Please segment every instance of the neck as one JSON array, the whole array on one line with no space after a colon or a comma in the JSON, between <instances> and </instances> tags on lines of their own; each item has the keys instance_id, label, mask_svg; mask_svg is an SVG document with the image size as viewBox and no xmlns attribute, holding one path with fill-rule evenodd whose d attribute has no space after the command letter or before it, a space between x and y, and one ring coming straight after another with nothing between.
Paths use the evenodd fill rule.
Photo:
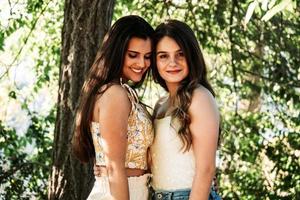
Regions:
<instances>
[{"instance_id":1,"label":"neck","mask_svg":"<svg viewBox=\"0 0 300 200\"><path fill-rule=\"evenodd\" d=\"M172 84L168 83L167 86L169 94L171 99L174 99L176 95L178 87L178 84Z\"/></svg>"}]
</instances>

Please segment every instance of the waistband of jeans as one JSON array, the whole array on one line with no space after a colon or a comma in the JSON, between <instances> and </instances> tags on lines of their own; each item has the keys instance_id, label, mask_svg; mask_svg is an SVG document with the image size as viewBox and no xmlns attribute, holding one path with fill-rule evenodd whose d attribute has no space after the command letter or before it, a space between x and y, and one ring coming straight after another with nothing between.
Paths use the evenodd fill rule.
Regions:
<instances>
[{"instance_id":1,"label":"waistband of jeans","mask_svg":"<svg viewBox=\"0 0 300 200\"><path fill-rule=\"evenodd\" d=\"M186 189L170 190L154 190L151 186L150 190L152 190L151 192L153 196L162 196L175 197L185 195L189 195L191 191L191 189Z\"/></svg>"}]
</instances>

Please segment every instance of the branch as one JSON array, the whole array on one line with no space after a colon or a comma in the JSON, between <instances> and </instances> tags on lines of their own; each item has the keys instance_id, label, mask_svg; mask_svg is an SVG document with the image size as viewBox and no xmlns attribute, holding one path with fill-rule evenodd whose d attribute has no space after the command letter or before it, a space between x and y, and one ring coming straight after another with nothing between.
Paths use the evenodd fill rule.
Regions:
<instances>
[{"instance_id":1,"label":"branch","mask_svg":"<svg viewBox=\"0 0 300 200\"><path fill-rule=\"evenodd\" d=\"M191 16L195 16L197 15L193 12L193 8L192 1L191 0L187 0L188 6L188 12L189 10L188 14L189 12L193 15ZM196 20L192 20L192 22L194 26L195 29L198 27L196 23Z\"/></svg>"},{"instance_id":2,"label":"branch","mask_svg":"<svg viewBox=\"0 0 300 200\"><path fill-rule=\"evenodd\" d=\"M187 9L188 7L187 6L183 6L182 4L182 6L178 5L173 2L171 1L173 0L163 0L165 4L169 4L167 5L172 6L178 9Z\"/></svg>"},{"instance_id":3,"label":"branch","mask_svg":"<svg viewBox=\"0 0 300 200\"><path fill-rule=\"evenodd\" d=\"M270 82L279 84L280 85L295 87L300 87L300 83L296 82L297 83L290 82L292 83L286 83L288 82L284 81L279 82L278 80L274 81L274 80L270 78L257 73L253 72L240 68L239 68L235 66L235 70L246 73L253 75L254 75ZM234 41L232 40L231 42L232 44L237 46L251 57L254 59L258 59L266 63L269 63L269 61L264 59L261 57L260 57L254 53L249 51L249 49L242 48L247 46L244 44L241 46ZM276 60L273 61L276 63ZM234 47L233 45L232 47ZM288 68L287 70L289 70ZM224 42L224 39L223 40Z\"/></svg>"},{"instance_id":4,"label":"branch","mask_svg":"<svg viewBox=\"0 0 300 200\"><path fill-rule=\"evenodd\" d=\"M8 0L8 2L10 9L10 15L12 15L12 5L10 0Z\"/></svg>"},{"instance_id":5,"label":"branch","mask_svg":"<svg viewBox=\"0 0 300 200\"><path fill-rule=\"evenodd\" d=\"M233 20L235 13L235 7L237 7L237 3L238 4L236 0L233 0L232 3L232 5L230 17L230 22L229 27L230 25L229 34L229 40L231 44L230 46L231 58L231 63L233 75L234 87L234 91L237 95L237 84L236 86L237 78L236 67L234 61L234 57L233 50L234 46L233 39ZM235 113L237 116L238 112L238 101L236 98L235 107Z\"/></svg>"},{"instance_id":6,"label":"branch","mask_svg":"<svg viewBox=\"0 0 300 200\"><path fill-rule=\"evenodd\" d=\"M278 80L274 80L265 76L264 76L260 74L258 74L254 72L239 68L240 67L236 67L236 70L242 72L247 73L260 78L266 80L270 82L279 84L280 85L284 85L286 87L300 87L300 83L296 84L298 83L293 83L279 82Z\"/></svg>"},{"instance_id":7,"label":"branch","mask_svg":"<svg viewBox=\"0 0 300 200\"><path fill-rule=\"evenodd\" d=\"M33 165L36 166L36 165L40 166L44 168L50 168L43 163L37 162L22 162L24 163L20 163L20 165L15 166L11 169L7 171L3 172L1 172L0 178L1 182L0 183L2 182L3 183L2 181L4 181L9 177L16 173L18 171L26 167L33 166Z\"/></svg>"},{"instance_id":8,"label":"branch","mask_svg":"<svg viewBox=\"0 0 300 200\"><path fill-rule=\"evenodd\" d=\"M8 75L9 70L17 60L24 48L28 41L28 40L36 26L37 23L40 18L45 11L51 1L52 0L49 0L46 4L44 8L41 11L38 16L33 22L33 24L27 36L26 37L22 46L19 50L17 54L14 58L11 64L7 65L6 64L6 69L4 73L0 76L0 81L7 73Z\"/></svg>"}]
</instances>

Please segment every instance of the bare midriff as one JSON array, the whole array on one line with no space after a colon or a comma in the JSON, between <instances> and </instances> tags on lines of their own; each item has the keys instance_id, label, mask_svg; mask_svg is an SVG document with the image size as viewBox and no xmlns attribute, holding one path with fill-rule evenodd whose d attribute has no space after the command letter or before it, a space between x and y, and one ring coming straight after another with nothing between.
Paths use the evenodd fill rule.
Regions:
<instances>
[{"instance_id":1,"label":"bare midriff","mask_svg":"<svg viewBox=\"0 0 300 200\"><path fill-rule=\"evenodd\" d=\"M127 177L136 177L141 176L147 173L147 171L142 169L138 169L126 168L126 173ZM106 176L108 176L108 171L106 167L104 166L99 166L100 168L100 175L101 177Z\"/></svg>"}]
</instances>

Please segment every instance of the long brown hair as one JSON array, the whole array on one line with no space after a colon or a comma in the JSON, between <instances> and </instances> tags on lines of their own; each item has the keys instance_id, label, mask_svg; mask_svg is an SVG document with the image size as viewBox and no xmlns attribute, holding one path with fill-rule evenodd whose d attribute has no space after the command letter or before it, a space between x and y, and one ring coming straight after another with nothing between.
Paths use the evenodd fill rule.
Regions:
<instances>
[{"instance_id":1,"label":"long brown hair","mask_svg":"<svg viewBox=\"0 0 300 200\"><path fill-rule=\"evenodd\" d=\"M94 105L97 98L102 92L99 91L102 86L106 84L110 84L119 80L122 74L122 69L124 62L125 54L127 50L130 39L136 37L143 39L153 38L152 37L154 30L143 18L133 15L129 15L121 18L115 22L108 32L101 48L98 52L94 62L90 69L90 70L82 88L79 104L77 112L75 126L75 132L72 143L73 150L78 159L84 162L88 162L91 158L95 157L95 152L92 138L90 130L90 125L92 120ZM136 85L140 85L143 81L147 73L145 73L141 81Z\"/></svg>"},{"instance_id":2,"label":"long brown hair","mask_svg":"<svg viewBox=\"0 0 300 200\"><path fill-rule=\"evenodd\" d=\"M189 106L190 106L194 89L201 85L208 89L212 93L213 97L215 94L213 90L206 77L207 75L207 71L203 56L199 45L195 35L191 28L186 24L180 21L176 20L169 20L164 23L160 24L155 30L153 41L153 51L156 52L156 47L158 43L163 37L167 36L175 40L180 47L184 54L186 58L189 70L188 76L183 80L181 82L176 94L175 101L178 103L175 109L172 113L173 117L178 119L181 125L178 133L183 143L184 152L190 149L192 144L192 137L189 128L191 121L188 111ZM158 83L167 91L168 91L167 85L163 79L159 74L156 64L156 57L157 56L153 55L154 61L152 70L154 81Z\"/></svg>"}]
</instances>

